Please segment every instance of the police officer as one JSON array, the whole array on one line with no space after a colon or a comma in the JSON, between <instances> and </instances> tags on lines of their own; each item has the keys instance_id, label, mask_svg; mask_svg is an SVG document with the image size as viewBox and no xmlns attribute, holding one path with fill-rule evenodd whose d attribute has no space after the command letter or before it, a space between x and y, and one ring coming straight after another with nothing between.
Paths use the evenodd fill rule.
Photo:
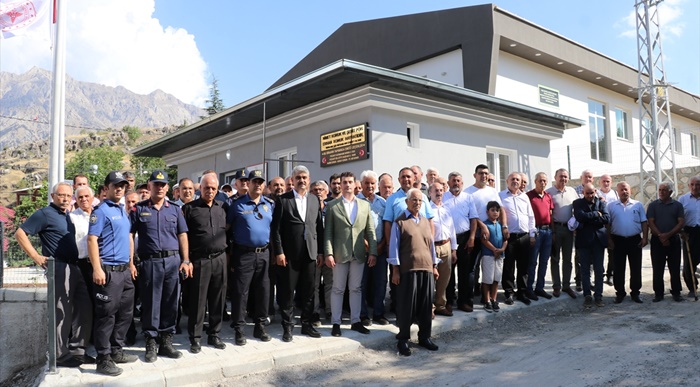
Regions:
<instances>
[{"instance_id":1,"label":"police officer","mask_svg":"<svg viewBox=\"0 0 700 387\"><path fill-rule=\"evenodd\" d=\"M188 229L188 240L190 248L190 256L193 266L193 278L184 282L189 283L188 320L188 332L190 339L190 352L199 353L201 349L200 342L204 323L205 311L207 305L209 310L208 343L218 349L224 349L225 345L218 336L221 329L225 298L226 281L227 277L225 250L227 246L226 225L226 206L224 202L215 199L218 185L218 178L212 174L205 174L201 180L201 197L183 206L182 210Z\"/></svg>"},{"instance_id":2,"label":"police officer","mask_svg":"<svg viewBox=\"0 0 700 387\"><path fill-rule=\"evenodd\" d=\"M164 171L156 170L150 176L148 182L150 199L138 202L130 214L132 238L138 233L139 240L138 253L141 263L141 279L140 283L142 307L141 324L146 340L146 362L154 362L156 358L156 338L160 336L160 344L157 355L177 359L183 355L172 346L172 337L175 332L180 287L178 271L183 271L185 278L192 277L192 266L189 260L189 251L187 235L187 226L180 208L166 199L168 188L168 178Z\"/></svg>"},{"instance_id":3,"label":"police officer","mask_svg":"<svg viewBox=\"0 0 700 387\"><path fill-rule=\"evenodd\" d=\"M264 325L268 313L269 281L268 275L269 257L268 251L274 202L262 195L263 188L265 181L261 170L253 170L248 174L249 188L247 193L235 201L229 210L227 221L228 226L232 231L233 242L231 263L233 268L232 319L235 331L235 345L246 345L246 340L244 332L246 306L248 302L248 291L252 284L255 289L255 299L253 305L253 310L248 310L255 323L253 336L265 342L270 341L271 337L265 332Z\"/></svg>"},{"instance_id":4,"label":"police officer","mask_svg":"<svg viewBox=\"0 0 700 387\"><path fill-rule=\"evenodd\" d=\"M129 237L130 226L129 219L123 206L119 204L128 185L127 181L120 172L114 171L107 175L104 184L107 189L106 198L90 215L88 235L88 255L93 268L94 314L94 324L93 333L94 343L97 353L97 372L105 375L116 376L123 372L115 363L127 363L136 361L138 356L125 354L122 349L126 333L133 317L134 289L133 281L138 274L133 262L133 240Z\"/></svg>"}]
</instances>

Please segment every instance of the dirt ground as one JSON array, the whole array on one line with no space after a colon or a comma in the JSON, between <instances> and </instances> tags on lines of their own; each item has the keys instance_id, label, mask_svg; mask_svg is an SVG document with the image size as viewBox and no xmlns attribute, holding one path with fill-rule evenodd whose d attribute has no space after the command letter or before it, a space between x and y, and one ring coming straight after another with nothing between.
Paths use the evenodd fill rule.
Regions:
<instances>
[{"instance_id":1,"label":"dirt ground","mask_svg":"<svg viewBox=\"0 0 700 387\"><path fill-rule=\"evenodd\" d=\"M627 297L622 304L613 304L612 288L606 286L604 307L583 308L581 295L575 300L569 298L547 303L535 302L530 306L506 313L491 313L485 323L443 334L434 338L440 349L436 352L430 352L412 343L413 355L407 358L398 355L395 341L387 342L385 348L363 349L351 354L334 357L302 367L279 368L270 372L211 382L203 386L248 385L358 385L387 386L396 384L462 386L494 385L527 386L589 386L606 385L639 386L700 385L700 376L697 370L700 339L699 326L700 303L689 299L680 303L674 302L668 294L662 302L652 303L650 294L642 293L644 304L635 304ZM645 283L643 289L651 289L651 283Z\"/></svg>"}]
</instances>

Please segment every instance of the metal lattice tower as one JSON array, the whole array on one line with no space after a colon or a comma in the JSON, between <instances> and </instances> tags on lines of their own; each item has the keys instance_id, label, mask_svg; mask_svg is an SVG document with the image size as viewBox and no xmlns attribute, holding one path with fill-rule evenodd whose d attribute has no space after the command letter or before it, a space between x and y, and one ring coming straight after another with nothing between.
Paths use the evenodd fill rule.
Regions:
<instances>
[{"instance_id":1,"label":"metal lattice tower","mask_svg":"<svg viewBox=\"0 0 700 387\"><path fill-rule=\"evenodd\" d=\"M641 156L640 165L640 191L639 200L646 204L657 198L658 186L661 182L667 181L672 183L675 190L677 180L673 147L674 142L670 111L670 104L668 92L669 86L666 81L661 44L661 35L658 11L658 5L663 0L637 0L635 5L636 17L638 60L638 103L640 111L640 152Z\"/></svg>"}]
</instances>

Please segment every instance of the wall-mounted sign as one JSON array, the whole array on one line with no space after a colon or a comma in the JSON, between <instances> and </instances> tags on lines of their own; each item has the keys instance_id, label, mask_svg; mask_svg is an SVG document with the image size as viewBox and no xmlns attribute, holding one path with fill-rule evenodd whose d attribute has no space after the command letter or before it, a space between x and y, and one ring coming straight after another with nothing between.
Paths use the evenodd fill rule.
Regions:
<instances>
[{"instance_id":1,"label":"wall-mounted sign","mask_svg":"<svg viewBox=\"0 0 700 387\"><path fill-rule=\"evenodd\" d=\"M539 100L540 104L559 108L559 91L555 89L549 88L538 84Z\"/></svg>"},{"instance_id":2,"label":"wall-mounted sign","mask_svg":"<svg viewBox=\"0 0 700 387\"><path fill-rule=\"evenodd\" d=\"M367 159L369 158L368 131L366 124L360 125L327 133L321 135L321 147L320 151L321 161L321 167L325 167L353 161Z\"/></svg>"}]
</instances>

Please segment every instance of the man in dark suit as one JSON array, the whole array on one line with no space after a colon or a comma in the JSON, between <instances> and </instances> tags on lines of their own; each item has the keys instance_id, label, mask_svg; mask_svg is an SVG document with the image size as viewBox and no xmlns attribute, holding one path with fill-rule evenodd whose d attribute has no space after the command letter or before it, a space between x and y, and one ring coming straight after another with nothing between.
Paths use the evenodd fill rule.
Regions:
<instances>
[{"instance_id":1,"label":"man in dark suit","mask_svg":"<svg viewBox=\"0 0 700 387\"><path fill-rule=\"evenodd\" d=\"M596 188L590 183L583 185L583 198L578 199L573 202L573 210L575 218L579 224L576 230L575 246L578 253L581 268L580 272L582 281L583 291L585 297L584 306L588 308L592 307L593 301L591 294L590 272L589 267L593 264L595 276L595 283L594 296L596 306L600 307L604 306L602 298L604 268L603 267L604 251L607 246L607 237L605 225L609 223L610 217L605 204L596 194Z\"/></svg>"},{"instance_id":2,"label":"man in dark suit","mask_svg":"<svg viewBox=\"0 0 700 387\"><path fill-rule=\"evenodd\" d=\"M316 268L323 263L323 224L319 198L309 193L310 178L308 169L301 165L294 168L292 175L294 187L292 191L279 196L279 203L275 206L271 228L272 245L278 267L277 272L278 302L284 330L283 341L288 342L292 341L294 293L299 291L302 309L301 313L302 333L315 338L321 337L320 333L310 324L312 319Z\"/></svg>"}]
</instances>

